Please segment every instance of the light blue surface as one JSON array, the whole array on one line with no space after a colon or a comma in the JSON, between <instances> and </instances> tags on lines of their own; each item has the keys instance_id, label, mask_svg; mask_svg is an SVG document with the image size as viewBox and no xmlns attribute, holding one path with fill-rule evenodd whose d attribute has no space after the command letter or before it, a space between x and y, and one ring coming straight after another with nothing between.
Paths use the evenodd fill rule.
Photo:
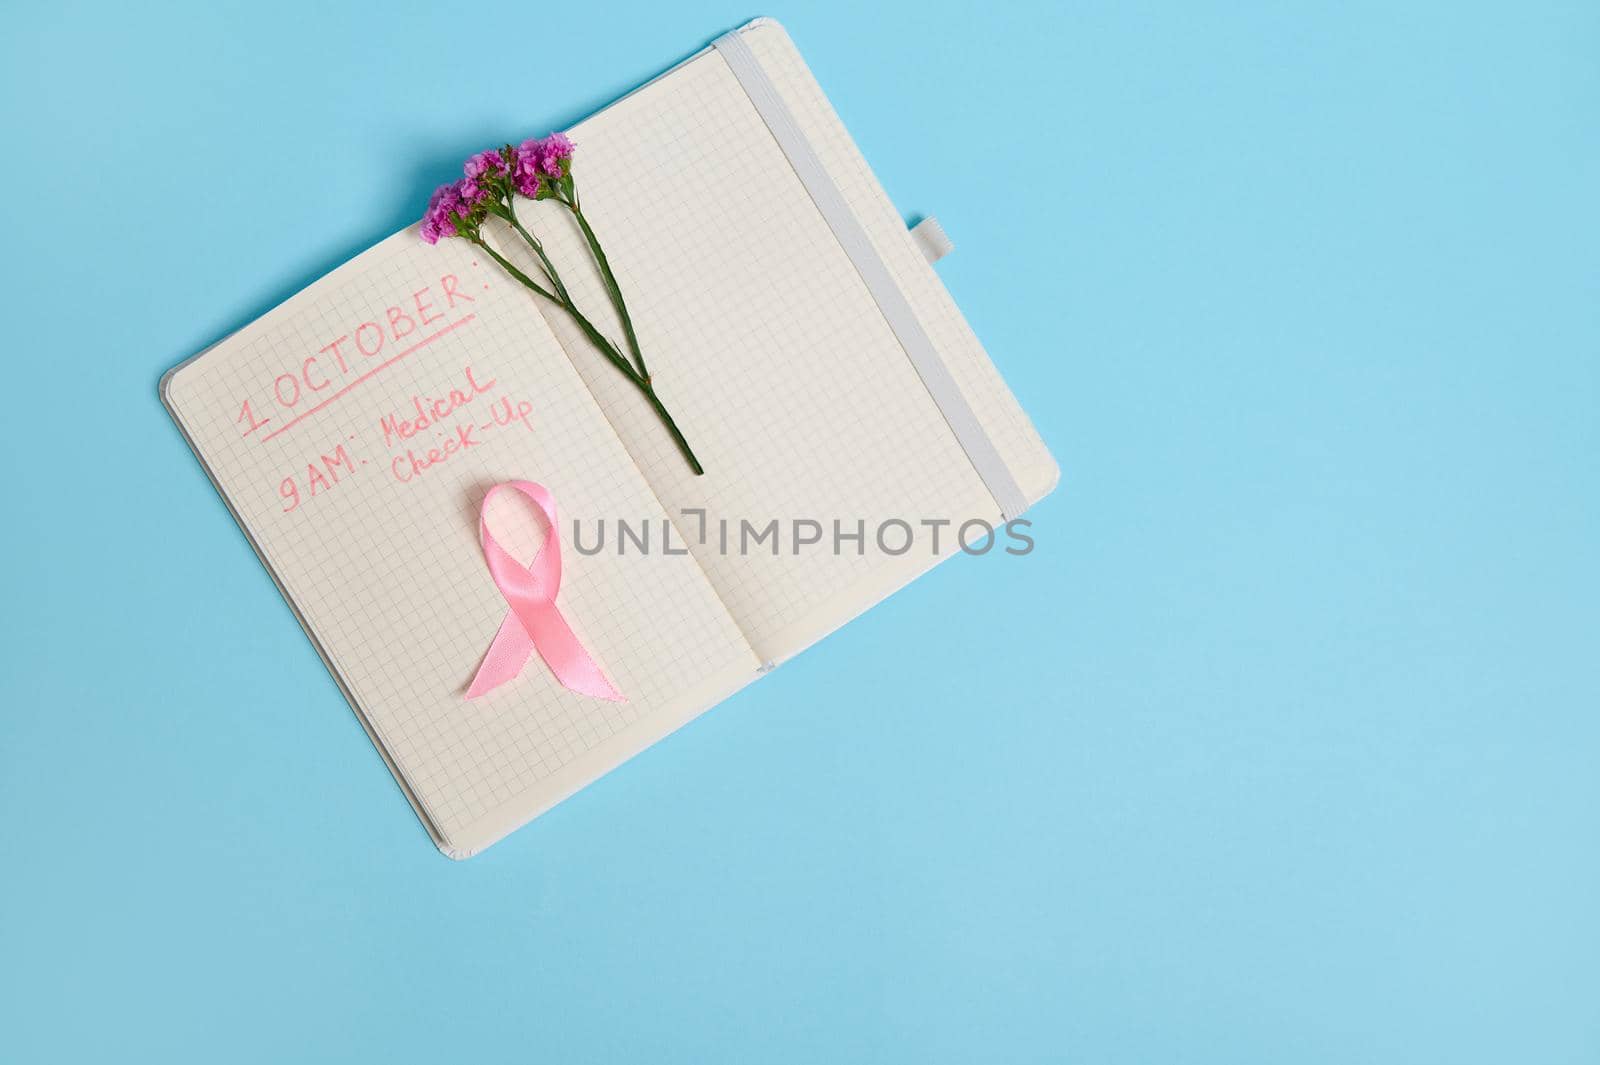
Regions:
<instances>
[{"instance_id":1,"label":"light blue surface","mask_svg":"<svg viewBox=\"0 0 1600 1065\"><path fill-rule=\"evenodd\" d=\"M577 119L757 11L722 4L534 5L260 4L149 13L139 5L13 11L0 47L6 153L4 522L0 522L0 1060L8 1062L869 1062L1566 1063L1600 1059L1600 208L1600 10L1591 3L1274 5L936 5L904 2L776 9L904 212L937 213L960 248L940 269L1067 472L1036 514L1037 553L949 564L508 841L464 865L439 857L155 397L160 372L408 220L468 149Z\"/></svg>"}]
</instances>

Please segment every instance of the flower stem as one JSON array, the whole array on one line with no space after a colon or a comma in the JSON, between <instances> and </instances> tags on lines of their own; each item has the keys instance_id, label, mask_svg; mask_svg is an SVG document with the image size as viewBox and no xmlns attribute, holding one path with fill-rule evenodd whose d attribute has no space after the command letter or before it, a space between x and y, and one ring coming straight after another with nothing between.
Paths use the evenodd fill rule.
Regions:
<instances>
[{"instance_id":1,"label":"flower stem","mask_svg":"<svg viewBox=\"0 0 1600 1065\"><path fill-rule=\"evenodd\" d=\"M545 262L547 273L560 294L551 292L535 282L525 273L480 238L474 239L474 243L493 259L512 277L531 290L564 310L601 354L625 376L645 397L667 430L695 475L704 475L704 469L673 418L657 395L649 377L636 370L616 346L597 329L590 320L579 311L566 292L538 243L513 221L514 225Z\"/></svg>"},{"instance_id":2,"label":"flower stem","mask_svg":"<svg viewBox=\"0 0 1600 1065\"><path fill-rule=\"evenodd\" d=\"M514 194L507 196L505 217L538 257L546 274L550 279L556 291L563 299L570 303L571 299L554 265L545 252L542 245L520 222L516 215L514 203L515 197Z\"/></svg>"},{"instance_id":3,"label":"flower stem","mask_svg":"<svg viewBox=\"0 0 1600 1065\"><path fill-rule=\"evenodd\" d=\"M614 307L621 321L626 339L641 376L648 382L650 378L635 331L619 285L596 234L588 222L577 202L575 192L573 198L565 201L575 217L595 260Z\"/></svg>"},{"instance_id":4,"label":"flower stem","mask_svg":"<svg viewBox=\"0 0 1600 1065\"><path fill-rule=\"evenodd\" d=\"M490 256L511 276L536 293L554 302L561 302L556 295L535 282L508 260L502 256L480 238L474 238L473 242Z\"/></svg>"},{"instance_id":5,"label":"flower stem","mask_svg":"<svg viewBox=\"0 0 1600 1065\"><path fill-rule=\"evenodd\" d=\"M525 286L565 310L589 339L612 364L637 386L641 387L645 384L612 343L603 336L569 299L562 298L540 286L512 263L480 239L475 242L509 274Z\"/></svg>"},{"instance_id":6,"label":"flower stem","mask_svg":"<svg viewBox=\"0 0 1600 1065\"><path fill-rule=\"evenodd\" d=\"M695 475L701 477L704 473L704 469L672 417L660 400L651 384L646 379L639 387L670 434Z\"/></svg>"}]
</instances>

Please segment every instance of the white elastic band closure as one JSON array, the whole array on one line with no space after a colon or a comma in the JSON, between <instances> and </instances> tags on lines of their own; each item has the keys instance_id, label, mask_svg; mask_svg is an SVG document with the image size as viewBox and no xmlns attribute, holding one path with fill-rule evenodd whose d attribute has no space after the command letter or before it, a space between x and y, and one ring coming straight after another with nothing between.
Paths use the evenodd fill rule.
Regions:
<instances>
[{"instance_id":1,"label":"white elastic band closure","mask_svg":"<svg viewBox=\"0 0 1600 1065\"><path fill-rule=\"evenodd\" d=\"M875 248L747 43L736 30L713 42L759 113L864 282L975 469L1007 520L1017 517L1027 508L1027 499L967 401Z\"/></svg>"},{"instance_id":2,"label":"white elastic band closure","mask_svg":"<svg viewBox=\"0 0 1600 1065\"><path fill-rule=\"evenodd\" d=\"M924 257L930 265L936 263L954 250L954 245L936 218L930 216L921 220L909 230Z\"/></svg>"}]
</instances>

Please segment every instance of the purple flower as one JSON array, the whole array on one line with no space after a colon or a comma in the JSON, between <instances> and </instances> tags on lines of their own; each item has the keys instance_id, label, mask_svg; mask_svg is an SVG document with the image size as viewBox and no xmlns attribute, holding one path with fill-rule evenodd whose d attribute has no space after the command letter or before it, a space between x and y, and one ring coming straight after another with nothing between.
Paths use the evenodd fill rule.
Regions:
<instances>
[{"instance_id":1,"label":"purple flower","mask_svg":"<svg viewBox=\"0 0 1600 1065\"><path fill-rule=\"evenodd\" d=\"M538 193L541 180L547 178L560 178L563 172L562 163L572 157L575 149L571 140L563 133L553 133L544 138L527 140L515 149L512 167L512 180L520 194L533 199Z\"/></svg>"},{"instance_id":2,"label":"purple flower","mask_svg":"<svg viewBox=\"0 0 1600 1065\"><path fill-rule=\"evenodd\" d=\"M478 153L468 158L463 167L464 178L457 184L457 189L463 200L472 208L492 198L498 200L499 194L496 190L496 178L507 171L507 165L501 149L490 149Z\"/></svg>"},{"instance_id":3,"label":"purple flower","mask_svg":"<svg viewBox=\"0 0 1600 1065\"><path fill-rule=\"evenodd\" d=\"M537 195L541 174L539 142L535 140L528 140L515 149L512 167L512 180L518 192L525 197L533 198Z\"/></svg>"},{"instance_id":4,"label":"purple flower","mask_svg":"<svg viewBox=\"0 0 1600 1065\"><path fill-rule=\"evenodd\" d=\"M434 193L421 223L420 234L425 243L434 244L440 239L460 235L475 229L484 219L483 206L493 194L472 179L464 178L455 182L440 186Z\"/></svg>"},{"instance_id":5,"label":"purple flower","mask_svg":"<svg viewBox=\"0 0 1600 1065\"><path fill-rule=\"evenodd\" d=\"M563 133L555 132L537 142L540 166L545 174L552 177L562 177L562 163L571 158L575 150L574 143Z\"/></svg>"},{"instance_id":6,"label":"purple flower","mask_svg":"<svg viewBox=\"0 0 1600 1065\"><path fill-rule=\"evenodd\" d=\"M484 205L496 197L495 191L468 177L456 181L455 188L459 201L454 212L457 218L475 224L481 222L485 216Z\"/></svg>"},{"instance_id":7,"label":"purple flower","mask_svg":"<svg viewBox=\"0 0 1600 1065\"><path fill-rule=\"evenodd\" d=\"M524 141L517 148L517 155L510 171L510 178L518 191L530 199L539 195L539 179L544 178L544 153L539 146L540 141Z\"/></svg>"},{"instance_id":8,"label":"purple flower","mask_svg":"<svg viewBox=\"0 0 1600 1065\"><path fill-rule=\"evenodd\" d=\"M446 237L473 234L486 218L491 200L500 200L504 195L504 181L506 177L519 194L530 198L537 197L542 183L562 177L563 165L575 153L572 141L564 133L553 133L544 138L527 140L516 148L490 149L474 154L464 162L462 179L435 190L422 220L420 234L425 243L434 244Z\"/></svg>"},{"instance_id":9,"label":"purple flower","mask_svg":"<svg viewBox=\"0 0 1600 1065\"><path fill-rule=\"evenodd\" d=\"M433 194L423 217L420 229L422 239L428 244L436 244L439 239L457 234L453 216L462 203L461 195L455 183L438 186Z\"/></svg>"},{"instance_id":10,"label":"purple flower","mask_svg":"<svg viewBox=\"0 0 1600 1065\"><path fill-rule=\"evenodd\" d=\"M470 181L476 181L486 175L493 175L505 172L506 164L500 149L489 149L478 153L468 158L464 165L464 175Z\"/></svg>"}]
</instances>

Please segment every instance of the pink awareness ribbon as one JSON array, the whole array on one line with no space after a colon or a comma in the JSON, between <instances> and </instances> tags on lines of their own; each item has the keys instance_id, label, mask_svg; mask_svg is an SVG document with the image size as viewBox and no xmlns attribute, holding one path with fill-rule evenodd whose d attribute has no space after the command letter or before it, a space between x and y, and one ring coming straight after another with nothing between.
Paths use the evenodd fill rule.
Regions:
<instances>
[{"instance_id":1,"label":"pink awareness ribbon","mask_svg":"<svg viewBox=\"0 0 1600 1065\"><path fill-rule=\"evenodd\" d=\"M577 693L616 702L627 700L609 681L570 628L554 602L562 580L556 501L542 485L525 481L510 481L495 485L485 494L480 510L479 535L491 576L510 608L466 694L467 699L479 697L518 675L535 648L562 686ZM488 507L497 493L507 489L520 493L536 505L549 529L545 543L525 567L499 545L488 528Z\"/></svg>"}]
</instances>

